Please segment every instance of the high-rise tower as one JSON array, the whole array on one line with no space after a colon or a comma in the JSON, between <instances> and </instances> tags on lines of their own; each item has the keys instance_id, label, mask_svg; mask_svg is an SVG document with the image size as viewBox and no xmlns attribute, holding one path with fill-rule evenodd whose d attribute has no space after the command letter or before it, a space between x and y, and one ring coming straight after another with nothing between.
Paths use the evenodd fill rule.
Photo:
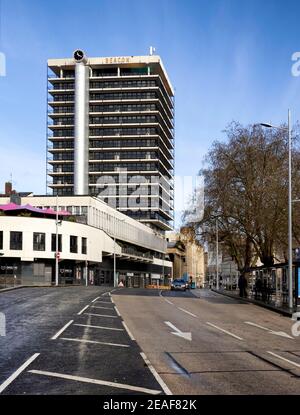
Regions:
<instances>
[{"instance_id":1,"label":"high-rise tower","mask_svg":"<svg viewBox=\"0 0 300 415\"><path fill-rule=\"evenodd\" d=\"M48 162L47 175L50 179L47 184L54 194L63 195L98 195L112 206L126 214L160 231L170 229L173 218L174 118L174 92L165 69L159 56L144 56L89 58L80 50L76 50L72 58L48 60L48 79L49 83L48 96Z\"/></svg>"}]
</instances>

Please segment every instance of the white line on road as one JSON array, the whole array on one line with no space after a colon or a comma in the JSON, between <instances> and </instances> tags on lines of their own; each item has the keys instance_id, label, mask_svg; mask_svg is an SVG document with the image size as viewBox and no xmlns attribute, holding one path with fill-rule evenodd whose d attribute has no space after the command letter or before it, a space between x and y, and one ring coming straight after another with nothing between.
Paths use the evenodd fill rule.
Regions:
<instances>
[{"instance_id":1,"label":"white line on road","mask_svg":"<svg viewBox=\"0 0 300 415\"><path fill-rule=\"evenodd\" d=\"M135 339L128 327L124 321L122 321L122 323L129 336L132 341L135 341Z\"/></svg>"},{"instance_id":2,"label":"white line on road","mask_svg":"<svg viewBox=\"0 0 300 415\"><path fill-rule=\"evenodd\" d=\"M140 354L143 359L147 365L149 369L155 378L162 388L166 395L172 395L172 393L166 384L162 379L150 362L147 357L142 351Z\"/></svg>"},{"instance_id":3,"label":"white line on road","mask_svg":"<svg viewBox=\"0 0 300 415\"><path fill-rule=\"evenodd\" d=\"M124 331L124 329L116 328L106 327L102 326L88 325L76 323L73 325L79 326L93 328L108 330L117 331Z\"/></svg>"},{"instance_id":4,"label":"white line on road","mask_svg":"<svg viewBox=\"0 0 300 415\"><path fill-rule=\"evenodd\" d=\"M262 329L266 331L271 331L271 330L265 327L249 321L245 321L244 323L249 325L254 326L258 328Z\"/></svg>"},{"instance_id":5,"label":"white line on road","mask_svg":"<svg viewBox=\"0 0 300 415\"><path fill-rule=\"evenodd\" d=\"M243 340L242 338L230 332L215 325L209 322L205 323L227 334L239 340Z\"/></svg>"},{"instance_id":6,"label":"white line on road","mask_svg":"<svg viewBox=\"0 0 300 415\"><path fill-rule=\"evenodd\" d=\"M104 309L109 310L113 310L113 308L112 307L108 308L110 307L96 306L91 306L91 308Z\"/></svg>"},{"instance_id":7,"label":"white line on road","mask_svg":"<svg viewBox=\"0 0 300 415\"><path fill-rule=\"evenodd\" d=\"M186 313L196 318L198 317L194 314L186 310L179 307L178 306L179 311L180 309L181 311Z\"/></svg>"},{"instance_id":8,"label":"white line on road","mask_svg":"<svg viewBox=\"0 0 300 415\"><path fill-rule=\"evenodd\" d=\"M285 358L270 351L268 351L266 352L274 356L291 364L299 368L300 368L300 364L299 364L295 362Z\"/></svg>"},{"instance_id":9,"label":"white line on road","mask_svg":"<svg viewBox=\"0 0 300 415\"><path fill-rule=\"evenodd\" d=\"M78 342L88 343L97 344L112 346L128 348L130 347L129 345L119 344L115 343L103 342L91 340L84 339L66 338L61 338L61 340L71 341Z\"/></svg>"},{"instance_id":10,"label":"white line on road","mask_svg":"<svg viewBox=\"0 0 300 415\"><path fill-rule=\"evenodd\" d=\"M36 353L30 357L22 366L18 369L5 381L0 385L0 393L1 393L25 370L40 354L41 353Z\"/></svg>"},{"instance_id":11,"label":"white line on road","mask_svg":"<svg viewBox=\"0 0 300 415\"><path fill-rule=\"evenodd\" d=\"M121 315L117 307L115 305L114 307L116 312L118 316L122 316Z\"/></svg>"},{"instance_id":12,"label":"white line on road","mask_svg":"<svg viewBox=\"0 0 300 415\"><path fill-rule=\"evenodd\" d=\"M97 301L97 303L107 304L111 304L111 302L109 301L99 301L101 300Z\"/></svg>"},{"instance_id":13,"label":"white line on road","mask_svg":"<svg viewBox=\"0 0 300 415\"><path fill-rule=\"evenodd\" d=\"M72 324L74 320L71 320L50 339L53 340L54 340L58 338L67 328L68 327Z\"/></svg>"},{"instance_id":14,"label":"white line on road","mask_svg":"<svg viewBox=\"0 0 300 415\"><path fill-rule=\"evenodd\" d=\"M92 303L93 303L99 299L101 297L96 297L93 301L92 299Z\"/></svg>"},{"instance_id":15,"label":"white line on road","mask_svg":"<svg viewBox=\"0 0 300 415\"><path fill-rule=\"evenodd\" d=\"M90 306L88 305L84 307L81 311L76 314L79 315L80 315Z\"/></svg>"},{"instance_id":16,"label":"white line on road","mask_svg":"<svg viewBox=\"0 0 300 415\"><path fill-rule=\"evenodd\" d=\"M103 317L114 318L118 318L118 316L106 315L91 313L83 313L86 315L96 316Z\"/></svg>"},{"instance_id":17,"label":"white line on road","mask_svg":"<svg viewBox=\"0 0 300 415\"><path fill-rule=\"evenodd\" d=\"M166 299L165 300L166 302L172 305L173 305L175 304L170 301Z\"/></svg>"},{"instance_id":18,"label":"white line on road","mask_svg":"<svg viewBox=\"0 0 300 415\"><path fill-rule=\"evenodd\" d=\"M35 374L65 379L81 382L112 387L121 389L125 389L138 392L147 393L153 395L157 395L161 393L161 391L144 388L131 385L123 384L112 382L82 377L64 374L54 373L56 372L50 372L35 370L31 370L28 372Z\"/></svg>"}]
</instances>

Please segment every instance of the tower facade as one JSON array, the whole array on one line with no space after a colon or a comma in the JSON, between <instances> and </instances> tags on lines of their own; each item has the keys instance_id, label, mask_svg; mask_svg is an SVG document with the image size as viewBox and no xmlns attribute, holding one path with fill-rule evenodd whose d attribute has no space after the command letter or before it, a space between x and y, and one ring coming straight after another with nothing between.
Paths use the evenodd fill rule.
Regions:
<instances>
[{"instance_id":1,"label":"tower facade","mask_svg":"<svg viewBox=\"0 0 300 415\"><path fill-rule=\"evenodd\" d=\"M48 126L47 149L47 185L53 195L82 195L87 194L100 197L111 206L161 232L172 228L174 192L174 92L166 71L159 56L152 56L87 58L82 50L76 50L72 58L48 60Z\"/></svg>"}]
</instances>

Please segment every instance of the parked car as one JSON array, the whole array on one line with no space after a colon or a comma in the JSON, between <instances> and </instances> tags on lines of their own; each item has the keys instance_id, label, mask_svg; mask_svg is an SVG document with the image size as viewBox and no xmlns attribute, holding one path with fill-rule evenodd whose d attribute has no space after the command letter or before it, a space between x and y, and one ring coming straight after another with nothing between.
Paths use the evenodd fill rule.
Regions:
<instances>
[{"instance_id":1,"label":"parked car","mask_svg":"<svg viewBox=\"0 0 300 415\"><path fill-rule=\"evenodd\" d=\"M171 284L171 290L179 290L186 291L187 287L187 282L185 280L181 279L175 279Z\"/></svg>"}]
</instances>

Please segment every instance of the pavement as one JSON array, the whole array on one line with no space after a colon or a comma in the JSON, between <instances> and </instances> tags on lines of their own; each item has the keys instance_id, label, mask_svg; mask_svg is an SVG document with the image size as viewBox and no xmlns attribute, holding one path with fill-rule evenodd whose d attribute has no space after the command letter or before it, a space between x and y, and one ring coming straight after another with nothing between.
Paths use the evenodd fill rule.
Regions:
<instances>
[{"instance_id":1,"label":"pavement","mask_svg":"<svg viewBox=\"0 0 300 415\"><path fill-rule=\"evenodd\" d=\"M64 288L27 288L0 293L0 312L6 317L6 336L0 336L0 394L9 395L101 395L128 394L155 395L164 394L169 391L165 385L158 382L154 371L129 331L111 297L112 288L90 287L68 287Z\"/></svg>"},{"instance_id":2,"label":"pavement","mask_svg":"<svg viewBox=\"0 0 300 415\"><path fill-rule=\"evenodd\" d=\"M213 288L212 291L232 298L239 299L242 301L250 303L255 304L273 311L277 312L286 316L291 317L295 311L291 309L287 306L278 306L274 304L265 302L258 300L256 300L253 298L244 297L244 298L239 297L238 291L232 291L221 289L218 290Z\"/></svg>"},{"instance_id":3,"label":"pavement","mask_svg":"<svg viewBox=\"0 0 300 415\"><path fill-rule=\"evenodd\" d=\"M158 292L154 290L132 290L124 289L113 292L113 299L131 332L157 372L173 394L220 395L263 395L300 395L300 337L294 337L291 330L294 323L291 319L249 303L220 295L208 290L194 290L183 292Z\"/></svg>"}]
</instances>

